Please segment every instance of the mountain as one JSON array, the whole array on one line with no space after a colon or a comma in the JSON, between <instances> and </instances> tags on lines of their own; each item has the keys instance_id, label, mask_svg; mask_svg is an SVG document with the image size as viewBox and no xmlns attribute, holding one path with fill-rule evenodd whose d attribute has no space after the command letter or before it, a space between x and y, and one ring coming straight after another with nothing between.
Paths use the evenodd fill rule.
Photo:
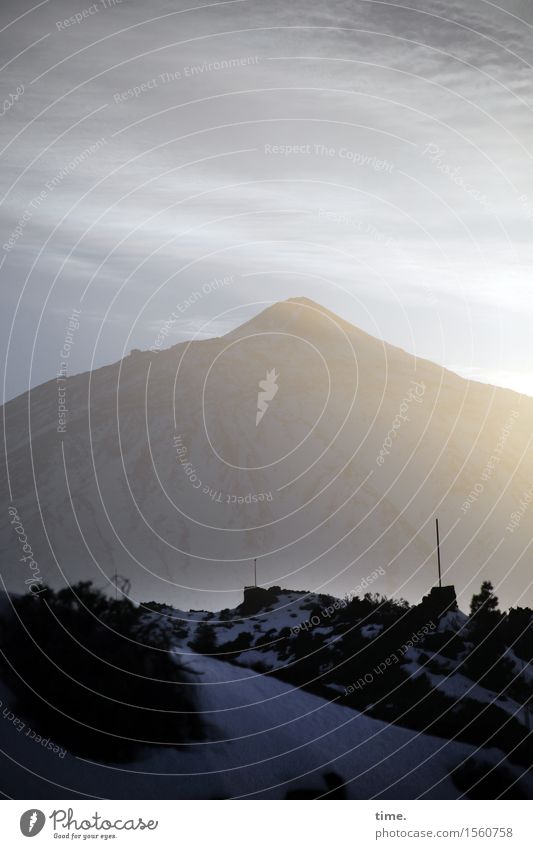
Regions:
<instances>
[{"instance_id":1,"label":"mountain","mask_svg":"<svg viewBox=\"0 0 533 849\"><path fill-rule=\"evenodd\" d=\"M370 590L418 601L436 581L434 518L440 517L443 582L455 585L463 608L484 579L491 579L504 606L531 603L528 505L533 469L530 445L533 399L502 389L470 381L372 337L310 300L299 298L276 304L221 338L182 343L167 349L132 353L116 364L67 378L63 386L52 380L10 401L3 408L7 449L2 462L12 490L5 489L0 529L1 575L12 592L23 592L33 578L57 586L84 578L104 587L116 572L130 581L133 598L152 598L181 607L228 607L240 603L243 585L252 583L252 557L257 557L258 583L290 585L343 596L379 569ZM58 388L68 410L64 427L60 425Z\"/></svg>"}]
</instances>

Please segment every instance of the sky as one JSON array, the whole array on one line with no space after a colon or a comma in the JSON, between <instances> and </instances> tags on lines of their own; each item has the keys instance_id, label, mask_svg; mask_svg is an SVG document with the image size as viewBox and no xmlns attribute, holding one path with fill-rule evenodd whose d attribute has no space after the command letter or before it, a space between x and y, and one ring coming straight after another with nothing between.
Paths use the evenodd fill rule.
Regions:
<instances>
[{"instance_id":1,"label":"sky","mask_svg":"<svg viewBox=\"0 0 533 849\"><path fill-rule=\"evenodd\" d=\"M467 376L533 395L531 282L533 222L532 118L533 4L524 0L450 2L413 0L404 4L374 0L177 2L127 0L4 2L0 12L0 63L3 105L0 109L0 274L3 306L0 323L4 359L3 396L6 400L57 375L72 315L78 324L69 341L69 373L76 373L117 360L132 348L151 348L166 326L165 344L223 334L273 302L302 295L319 302L371 334Z\"/></svg>"}]
</instances>

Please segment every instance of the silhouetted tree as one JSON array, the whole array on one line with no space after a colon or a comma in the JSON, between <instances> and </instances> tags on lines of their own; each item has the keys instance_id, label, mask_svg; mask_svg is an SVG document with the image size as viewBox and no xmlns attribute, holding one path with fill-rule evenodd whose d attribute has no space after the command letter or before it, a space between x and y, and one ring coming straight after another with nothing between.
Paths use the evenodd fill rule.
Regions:
<instances>
[{"instance_id":1,"label":"silhouetted tree","mask_svg":"<svg viewBox=\"0 0 533 849\"><path fill-rule=\"evenodd\" d=\"M498 598L494 594L494 589L492 583L489 581L484 581L481 586L480 592L472 596L470 611L472 617L481 614L493 613L498 612L499 602Z\"/></svg>"}]
</instances>

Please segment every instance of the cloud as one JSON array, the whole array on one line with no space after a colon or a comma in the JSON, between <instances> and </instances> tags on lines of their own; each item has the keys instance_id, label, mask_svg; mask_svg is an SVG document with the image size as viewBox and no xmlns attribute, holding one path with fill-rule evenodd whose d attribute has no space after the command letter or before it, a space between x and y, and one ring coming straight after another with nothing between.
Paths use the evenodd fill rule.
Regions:
<instances>
[{"instance_id":1,"label":"cloud","mask_svg":"<svg viewBox=\"0 0 533 849\"><path fill-rule=\"evenodd\" d=\"M2 330L9 331L20 292L25 285L15 323L31 328L47 301L37 343L40 355L30 377L33 384L54 373L54 319L47 309L69 308L87 288L87 306L134 333L136 347L150 346L154 327L179 299L210 277L233 272L240 284L202 304L202 315L244 299L260 300L269 274L268 295L280 299L302 291L362 322L367 329L443 363L443 344L426 333L432 297L437 299L447 349L458 362L488 356L483 337L485 310L497 308L516 338L489 367L502 376L517 371L515 358L529 339L533 174L530 165L531 6L515 0L502 8L482 0L467 5L430 0L411 10L396 2L259 3L239 1L182 13L161 0L149 5L126 0L60 27L75 11L64 1L36 9L9 28L10 58L40 40L4 70L5 93L22 83L25 95L0 119L7 195L0 207L0 227L7 240L28 209L32 213L3 263L9 281ZM9 360L9 392L21 391L28 383L27 360L14 341ZM100 363L119 357L125 340L116 332L102 336L96 357ZM31 7L8 2L2 9L2 27ZM92 356L90 334L79 348L80 363ZM45 185L67 167L68 174L48 193ZM197 318L191 314L178 334L187 336ZM267 153L267 147L294 148L295 152ZM351 295L365 308L355 316ZM89 157L82 154L103 139Z\"/></svg>"}]
</instances>

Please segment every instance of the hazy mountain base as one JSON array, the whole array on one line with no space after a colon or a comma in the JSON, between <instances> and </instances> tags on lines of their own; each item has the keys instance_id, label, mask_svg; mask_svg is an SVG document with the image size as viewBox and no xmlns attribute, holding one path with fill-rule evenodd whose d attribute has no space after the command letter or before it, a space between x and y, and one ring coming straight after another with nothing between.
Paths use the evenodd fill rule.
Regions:
<instances>
[{"instance_id":1,"label":"hazy mountain base","mask_svg":"<svg viewBox=\"0 0 533 849\"><path fill-rule=\"evenodd\" d=\"M166 350L139 352L90 373L68 376L66 387L67 424L58 432L58 385L53 379L4 405L6 452L0 459L0 473L9 473L12 500L0 512L1 575L11 592L22 593L32 573L29 563L21 562L21 544L8 510L15 509L44 583L57 587L87 579L100 586L117 571L131 580L137 602L149 597L181 607L237 606L242 586L250 581L249 557L259 556L260 581L343 594L354 590L364 574L384 568L376 590L418 601L433 578L435 504L439 505L446 581L455 584L464 606L481 574L489 573L506 605L531 603L528 520L517 512L533 479L533 454L528 450L533 414L533 398L467 380L366 334L313 302L300 299L276 304L223 338L183 343ZM259 382L275 368L279 390L256 427Z\"/></svg>"}]
</instances>

